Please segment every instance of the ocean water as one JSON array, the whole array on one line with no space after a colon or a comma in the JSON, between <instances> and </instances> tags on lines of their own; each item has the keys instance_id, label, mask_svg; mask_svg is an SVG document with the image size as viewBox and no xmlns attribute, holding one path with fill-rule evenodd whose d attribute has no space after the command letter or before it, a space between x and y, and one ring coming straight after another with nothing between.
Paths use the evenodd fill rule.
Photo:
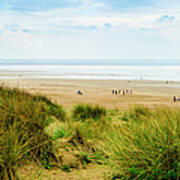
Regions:
<instances>
[{"instance_id":1,"label":"ocean water","mask_svg":"<svg viewBox=\"0 0 180 180\"><path fill-rule=\"evenodd\" d=\"M83 60L43 60L37 60L39 61L31 60L4 60L0 59L0 78L58 78L81 79L117 79L136 80L140 79L149 80L163 80L167 81L169 80L176 81L180 81L180 60Z\"/></svg>"}]
</instances>

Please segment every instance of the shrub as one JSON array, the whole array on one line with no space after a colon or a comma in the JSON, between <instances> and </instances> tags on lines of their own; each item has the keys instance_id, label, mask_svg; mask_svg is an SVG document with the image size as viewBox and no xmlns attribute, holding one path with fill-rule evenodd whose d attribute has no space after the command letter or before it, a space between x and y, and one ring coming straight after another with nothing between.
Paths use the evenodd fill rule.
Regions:
<instances>
[{"instance_id":1,"label":"shrub","mask_svg":"<svg viewBox=\"0 0 180 180\"><path fill-rule=\"evenodd\" d=\"M104 109L104 108L97 105L96 106L92 106L87 104L83 105L85 104L78 104L80 105L76 105L73 110L73 118L76 120L81 120L83 121L87 119L92 119L96 120L102 118L106 116L106 109Z\"/></svg>"}]
</instances>

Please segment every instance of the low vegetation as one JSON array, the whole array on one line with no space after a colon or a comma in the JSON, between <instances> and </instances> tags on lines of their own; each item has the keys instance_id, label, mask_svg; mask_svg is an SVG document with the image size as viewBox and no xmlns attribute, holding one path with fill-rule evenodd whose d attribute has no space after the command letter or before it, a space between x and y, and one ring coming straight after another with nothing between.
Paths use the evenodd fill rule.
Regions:
<instances>
[{"instance_id":1,"label":"low vegetation","mask_svg":"<svg viewBox=\"0 0 180 180\"><path fill-rule=\"evenodd\" d=\"M147 109L141 106L137 106L132 110L130 111L127 119L125 120L128 122L123 124L116 129L116 133L111 133L109 138L109 142L110 142L108 151L110 159L109 163L110 163L113 170L112 179L164 179L179 179L180 175L180 110L172 110L167 108L154 110L151 112ZM127 118L127 112L126 115Z\"/></svg>"},{"instance_id":2,"label":"low vegetation","mask_svg":"<svg viewBox=\"0 0 180 180\"><path fill-rule=\"evenodd\" d=\"M83 169L88 168L89 164L95 164L99 166L105 167L106 171L101 177L105 179L146 179L150 180L161 179L179 179L180 175L180 109L161 108L149 109L143 106L136 106L123 113L117 109L113 110L107 110L100 106L81 104L75 106L71 112L67 112L60 106L54 103L44 96L38 95L32 95L20 90L0 87L0 179L14 180L19 179L25 179L20 170L27 164L34 164L51 172L51 169L59 171L73 172L73 169ZM36 175L32 174L32 178L37 179Z\"/></svg>"},{"instance_id":3,"label":"low vegetation","mask_svg":"<svg viewBox=\"0 0 180 180\"><path fill-rule=\"evenodd\" d=\"M1 131L0 142L0 163L1 161L0 170L0 175L2 179L17 179L15 168L16 168L26 159L33 160L41 164L45 161L49 164L49 159L55 157L54 155L52 143L51 139L47 135L44 131L45 127L49 125L53 121L57 118L61 121L65 121L65 113L62 107L58 106L50 101L46 98L41 96L33 96L27 93L19 91L18 89L11 89L0 87L0 133Z\"/></svg>"},{"instance_id":4,"label":"low vegetation","mask_svg":"<svg viewBox=\"0 0 180 180\"><path fill-rule=\"evenodd\" d=\"M73 117L75 120L79 120L84 121L87 119L91 119L90 118L94 120L98 120L104 118L106 115L106 109L105 109L102 107L98 105L94 106L87 104L78 104L80 105L76 105L73 110Z\"/></svg>"}]
</instances>

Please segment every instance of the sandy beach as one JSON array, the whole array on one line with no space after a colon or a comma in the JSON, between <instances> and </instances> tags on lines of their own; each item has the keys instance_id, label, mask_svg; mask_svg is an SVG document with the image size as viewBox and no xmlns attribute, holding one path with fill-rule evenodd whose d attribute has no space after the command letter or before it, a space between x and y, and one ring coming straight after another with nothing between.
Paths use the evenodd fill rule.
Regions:
<instances>
[{"instance_id":1,"label":"sandy beach","mask_svg":"<svg viewBox=\"0 0 180 180\"><path fill-rule=\"evenodd\" d=\"M0 83L8 86L15 87L19 88L31 93L39 93L45 95L57 103L62 105L66 108L72 108L72 106L78 103L85 103L98 104L110 109L118 108L119 109L126 109L131 106L137 104L142 104L151 107L162 105L169 106L180 106L180 102L173 103L173 95L180 96L180 82L174 82L156 81L134 80L91 80L69 79L36 79L17 78L15 79L1 79ZM123 94L112 95L112 89L128 90L132 90L134 94L121 95ZM80 88L85 94L81 96L76 93Z\"/></svg>"}]
</instances>

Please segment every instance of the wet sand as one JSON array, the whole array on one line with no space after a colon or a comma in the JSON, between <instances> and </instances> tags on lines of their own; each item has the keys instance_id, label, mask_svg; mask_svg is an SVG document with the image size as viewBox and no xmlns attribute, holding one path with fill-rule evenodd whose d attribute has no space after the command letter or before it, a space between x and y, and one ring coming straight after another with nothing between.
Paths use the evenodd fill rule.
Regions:
<instances>
[{"instance_id":1,"label":"wet sand","mask_svg":"<svg viewBox=\"0 0 180 180\"><path fill-rule=\"evenodd\" d=\"M119 109L126 109L130 106L137 104L142 104L151 107L162 105L169 106L173 107L180 106L180 102L173 103L173 95L180 96L180 82L168 82L168 84L164 81L156 81L134 80L91 80L69 79L39 79L19 78L12 79L0 79L0 83L8 86L15 87L25 90L31 93L39 93L45 95L51 99L55 102L62 105L66 108L72 108L72 106L78 103L85 103L98 104L110 109L118 108ZM112 95L112 89L128 90L132 90L134 94L121 95L123 94ZM81 96L76 93L80 88L85 94Z\"/></svg>"}]
</instances>

